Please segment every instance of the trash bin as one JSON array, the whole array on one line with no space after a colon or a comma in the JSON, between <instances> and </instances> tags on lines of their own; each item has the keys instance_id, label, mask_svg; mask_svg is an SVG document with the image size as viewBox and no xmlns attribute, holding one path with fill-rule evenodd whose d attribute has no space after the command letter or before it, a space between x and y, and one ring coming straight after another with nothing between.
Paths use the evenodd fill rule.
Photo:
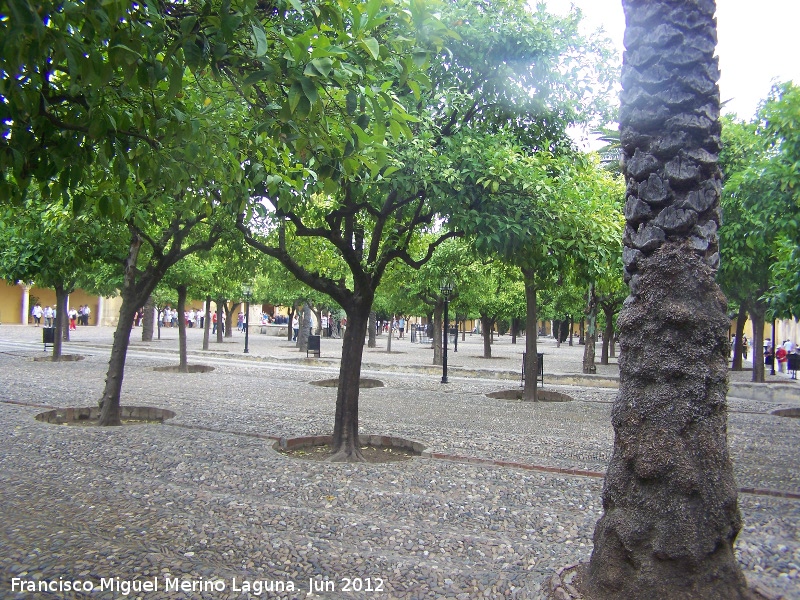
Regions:
<instances>
[{"instance_id":1,"label":"trash bin","mask_svg":"<svg viewBox=\"0 0 800 600\"><path fill-rule=\"evenodd\" d=\"M43 327L42 330L42 334L43 340L44 350L47 351L47 345L54 345L55 333L55 327Z\"/></svg>"},{"instance_id":2,"label":"trash bin","mask_svg":"<svg viewBox=\"0 0 800 600\"><path fill-rule=\"evenodd\" d=\"M537 374L537 379L543 384L543 359L544 353L537 353L537 361L538 365ZM523 352L522 369L522 373L521 380L524 385L525 373L525 361L527 353Z\"/></svg>"},{"instance_id":3,"label":"trash bin","mask_svg":"<svg viewBox=\"0 0 800 600\"><path fill-rule=\"evenodd\" d=\"M449 329L449 336L448 340L451 345L454 345L456 342L458 334L458 329L454 327L450 328Z\"/></svg>"},{"instance_id":4,"label":"trash bin","mask_svg":"<svg viewBox=\"0 0 800 600\"><path fill-rule=\"evenodd\" d=\"M309 354L313 354L317 357L320 357L321 353L320 340L320 336L314 335L310 335L308 339L307 354L307 358Z\"/></svg>"}]
</instances>

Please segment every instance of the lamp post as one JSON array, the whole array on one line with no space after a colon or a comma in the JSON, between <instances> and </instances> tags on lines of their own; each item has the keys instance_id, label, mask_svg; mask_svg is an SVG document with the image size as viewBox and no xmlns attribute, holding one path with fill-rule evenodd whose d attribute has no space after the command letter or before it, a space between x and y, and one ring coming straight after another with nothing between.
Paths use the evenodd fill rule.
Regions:
<instances>
[{"instance_id":1,"label":"lamp post","mask_svg":"<svg viewBox=\"0 0 800 600\"><path fill-rule=\"evenodd\" d=\"M442 378L441 383L445 384L448 383L447 368L447 343L449 324L449 317L448 313L449 303L449 298L453 289L453 283L448 279L446 278L441 281L440 290L444 297L444 330L442 352L443 375Z\"/></svg>"},{"instance_id":2,"label":"lamp post","mask_svg":"<svg viewBox=\"0 0 800 600\"><path fill-rule=\"evenodd\" d=\"M252 285L248 283L242 285L242 291L245 298L245 340L244 353L249 353L249 317L250 301L252 294Z\"/></svg>"}]
</instances>

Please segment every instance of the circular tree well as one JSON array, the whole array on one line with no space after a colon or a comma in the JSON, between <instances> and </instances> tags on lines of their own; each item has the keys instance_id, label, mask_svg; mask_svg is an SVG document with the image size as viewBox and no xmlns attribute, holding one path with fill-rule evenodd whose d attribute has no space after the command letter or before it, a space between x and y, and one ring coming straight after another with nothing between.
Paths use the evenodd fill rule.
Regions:
<instances>
[{"instance_id":1,"label":"circular tree well","mask_svg":"<svg viewBox=\"0 0 800 600\"><path fill-rule=\"evenodd\" d=\"M366 389L384 387L384 383L378 379L360 378L359 389ZM337 377L332 379L319 380L310 382L311 385L322 387L338 387L339 381Z\"/></svg>"},{"instance_id":2,"label":"circular tree well","mask_svg":"<svg viewBox=\"0 0 800 600\"><path fill-rule=\"evenodd\" d=\"M85 357L82 355L68 354L63 354L59 357L55 358L51 355L34 357L33 360L35 362L74 362L84 360Z\"/></svg>"},{"instance_id":3,"label":"circular tree well","mask_svg":"<svg viewBox=\"0 0 800 600\"><path fill-rule=\"evenodd\" d=\"M772 411L771 414L776 416L794 418L800 418L800 408L790 408L786 409L780 409Z\"/></svg>"},{"instance_id":4,"label":"circular tree well","mask_svg":"<svg viewBox=\"0 0 800 600\"><path fill-rule=\"evenodd\" d=\"M538 389L537 394L538 400L542 402L568 402L574 399L570 396L563 393L547 390ZM522 400L523 394L523 389L512 389L510 390L504 390L486 394L489 398L508 400Z\"/></svg>"},{"instance_id":5,"label":"circular tree well","mask_svg":"<svg viewBox=\"0 0 800 600\"><path fill-rule=\"evenodd\" d=\"M154 367L153 370L158 372L179 373L205 373L213 371L215 367L204 365L188 365L185 371L181 371L180 366L176 366Z\"/></svg>"},{"instance_id":6,"label":"circular tree well","mask_svg":"<svg viewBox=\"0 0 800 600\"><path fill-rule=\"evenodd\" d=\"M358 437L361 451L366 463L376 463L397 462L408 460L420 455L425 449L422 444L401 438L391 436L363 435ZM291 438L282 438L274 444L273 448L285 456L307 460L326 461L334 454L331 445L332 435Z\"/></svg>"},{"instance_id":7,"label":"circular tree well","mask_svg":"<svg viewBox=\"0 0 800 600\"><path fill-rule=\"evenodd\" d=\"M101 410L98 406L93 407L71 408L60 408L36 414L35 419L41 422L60 425L97 425ZM120 406L120 417L123 425L138 424L158 424L174 417L175 413L170 410L144 406Z\"/></svg>"}]
</instances>

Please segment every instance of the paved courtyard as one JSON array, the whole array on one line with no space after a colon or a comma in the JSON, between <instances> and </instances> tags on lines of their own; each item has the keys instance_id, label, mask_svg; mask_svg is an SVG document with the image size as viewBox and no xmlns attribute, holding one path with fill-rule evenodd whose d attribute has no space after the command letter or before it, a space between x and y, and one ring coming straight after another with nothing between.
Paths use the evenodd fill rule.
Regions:
<instances>
[{"instance_id":1,"label":"paved courtyard","mask_svg":"<svg viewBox=\"0 0 800 600\"><path fill-rule=\"evenodd\" d=\"M324 598L541 598L553 570L589 558L594 525L599 516L602 479L613 445L610 415L617 365L599 366L597 378L579 377L582 348L539 339L545 358L545 388L572 395L573 402L536 404L488 398L486 393L518 387L524 337L514 346L507 335L496 339L492 359L482 359L482 339L468 335L450 355L450 384L442 385L429 347L395 339L389 354L382 336L377 349L365 349L363 375L383 380L385 387L361 390L360 423L363 433L397 436L424 444L427 455L404 462L381 464L331 464L287 458L272 449L275 438L331 433L336 389L309 385L313 381L337 376L341 342L323 338L321 358L308 359L284 339L251 333L246 356L241 332L203 353L200 330L189 330L190 363L214 366L213 373L179 374L153 371L153 367L177 364L177 329L162 330L162 341L132 343L123 384L123 403L175 410L178 416L162 424L104 429L47 425L32 418L49 407L93 406L101 396L113 331L108 328L78 328L64 352L86 357L79 362L33 362L43 354L40 329L5 325L0 327L0 435L3 441L0 459L0 598L304 598L310 590ZM749 580L770 590L773 598L800 599L800 420L769 414L778 408L800 408L800 386L784 376L771 377L766 393L742 383L750 374L736 372L729 400L729 439L739 487L744 527L737 541L738 557ZM23 591L41 581L48 583L49 592Z\"/></svg>"}]
</instances>

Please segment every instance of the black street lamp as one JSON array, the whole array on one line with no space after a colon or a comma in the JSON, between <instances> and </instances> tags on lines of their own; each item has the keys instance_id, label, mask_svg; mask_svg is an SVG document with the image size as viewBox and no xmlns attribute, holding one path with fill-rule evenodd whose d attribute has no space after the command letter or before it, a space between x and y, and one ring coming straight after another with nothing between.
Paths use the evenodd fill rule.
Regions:
<instances>
[{"instance_id":1,"label":"black street lamp","mask_svg":"<svg viewBox=\"0 0 800 600\"><path fill-rule=\"evenodd\" d=\"M252 294L252 285L248 283L242 285L242 291L245 298L245 340L244 353L249 353L249 315L250 301Z\"/></svg>"},{"instance_id":2,"label":"black street lamp","mask_svg":"<svg viewBox=\"0 0 800 600\"><path fill-rule=\"evenodd\" d=\"M444 326L442 364L443 362L443 374L441 383L445 384L448 383L447 368L447 343L449 324L449 317L448 313L449 303L449 298L453 290L453 284L447 277L441 281L440 290L444 297Z\"/></svg>"}]
</instances>

